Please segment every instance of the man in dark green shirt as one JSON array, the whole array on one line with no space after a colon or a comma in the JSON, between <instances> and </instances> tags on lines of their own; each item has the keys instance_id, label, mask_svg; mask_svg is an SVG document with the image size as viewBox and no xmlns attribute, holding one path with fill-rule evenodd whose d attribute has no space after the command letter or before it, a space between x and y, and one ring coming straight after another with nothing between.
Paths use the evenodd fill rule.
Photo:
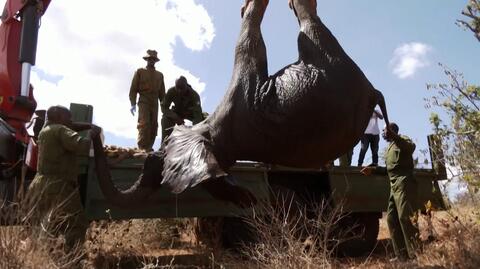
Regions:
<instances>
[{"instance_id":1,"label":"man in dark green shirt","mask_svg":"<svg viewBox=\"0 0 480 269\"><path fill-rule=\"evenodd\" d=\"M200 97L196 91L188 83L185 77L181 76L175 81L175 86L169 89L166 94L161 106L163 115L162 118L162 140L163 140L172 133L174 125L183 125L186 118L194 124L201 122L204 118L202 111Z\"/></svg>"},{"instance_id":2,"label":"man in dark green shirt","mask_svg":"<svg viewBox=\"0 0 480 269\"><path fill-rule=\"evenodd\" d=\"M390 125L384 129L382 135L386 141L390 142L387 149L386 156L386 166L388 175L390 179L391 189L387 213L387 221L396 257L400 259L414 258L416 249L419 242L419 235L417 213L418 208L417 193L417 182L413 174L414 163L412 155L416 146L409 137L398 134L399 130L398 126L394 123L390 123Z\"/></svg>"},{"instance_id":3,"label":"man in dark green shirt","mask_svg":"<svg viewBox=\"0 0 480 269\"><path fill-rule=\"evenodd\" d=\"M88 224L81 202L77 179L77 154L87 155L91 144L90 138L100 134L101 129L95 125L87 124L72 123L70 111L66 107L55 106L48 109L47 113L47 121L38 138L38 154L37 173L28 190L28 198L35 214L34 218L42 228L52 234L63 233L65 237L66 245L72 248L77 243L83 243ZM91 129L88 137L82 137L76 131L86 130Z\"/></svg>"}]
</instances>

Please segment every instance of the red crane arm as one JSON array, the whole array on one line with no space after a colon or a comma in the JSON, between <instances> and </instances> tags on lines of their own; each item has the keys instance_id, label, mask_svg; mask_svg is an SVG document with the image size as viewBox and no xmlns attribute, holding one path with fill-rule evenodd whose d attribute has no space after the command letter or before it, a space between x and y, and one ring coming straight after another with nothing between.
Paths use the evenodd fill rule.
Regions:
<instances>
[{"instance_id":1,"label":"red crane arm","mask_svg":"<svg viewBox=\"0 0 480 269\"><path fill-rule=\"evenodd\" d=\"M0 26L0 117L16 130L16 139L27 143L28 136L24 124L30 121L36 107L36 103L33 94L33 88L29 83L29 69L27 74L23 70L23 76L27 75L27 91L22 94L22 65L27 62L29 67L35 64L36 45L38 30L38 20L45 12L51 0L7 0L1 17L2 23Z\"/></svg>"}]
</instances>

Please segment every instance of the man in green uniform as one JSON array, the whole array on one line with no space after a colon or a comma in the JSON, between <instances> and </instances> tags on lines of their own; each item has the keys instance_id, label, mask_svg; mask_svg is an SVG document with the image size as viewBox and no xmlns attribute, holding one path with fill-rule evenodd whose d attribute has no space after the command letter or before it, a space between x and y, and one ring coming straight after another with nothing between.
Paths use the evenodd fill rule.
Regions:
<instances>
[{"instance_id":1,"label":"man in green uniform","mask_svg":"<svg viewBox=\"0 0 480 269\"><path fill-rule=\"evenodd\" d=\"M194 125L200 122L205 118L202 112L200 97L196 91L189 85L185 77L181 76L175 81L175 86L169 89L162 104L162 140L163 140L172 133L174 125L183 125L185 119L191 120Z\"/></svg>"},{"instance_id":2,"label":"man in green uniform","mask_svg":"<svg viewBox=\"0 0 480 269\"><path fill-rule=\"evenodd\" d=\"M90 138L100 134L100 128L94 125L86 124L72 123L70 111L66 107L55 106L48 109L47 114L47 120L44 127L39 133L38 142L39 149L38 154L37 173L28 190L28 197L31 204L35 208L34 212L39 215L33 216L40 226L49 233L56 235L64 233L66 245L71 248L77 243L83 244L85 233L88 227L88 222L84 212L78 188L76 159L78 154L87 155L90 148ZM82 137L75 131L81 131L91 129L88 137Z\"/></svg>"},{"instance_id":3,"label":"man in green uniform","mask_svg":"<svg viewBox=\"0 0 480 269\"><path fill-rule=\"evenodd\" d=\"M386 141L390 142L386 154L386 166L388 175L390 179L391 189L387 213L387 221L395 253L398 259L406 259L415 257L415 252L419 242L419 232L417 224L417 212L418 208L417 201L417 183L413 173L414 164L412 155L416 147L409 137L398 135L399 127L394 123L390 123L390 125L384 129L382 135Z\"/></svg>"},{"instance_id":4,"label":"man in green uniform","mask_svg":"<svg viewBox=\"0 0 480 269\"><path fill-rule=\"evenodd\" d=\"M141 68L136 71L132 80L129 96L131 105L131 112L133 116L136 111L137 99L137 95L139 95L138 104L139 111L138 116L138 122L137 126L138 132L138 136L137 143L139 148L148 152L153 151L153 144L154 144L158 129L158 101L162 102L165 95L165 91L164 78L163 74L155 69L155 63L159 61L156 50L147 50L147 55L143 57L147 62L146 68Z\"/></svg>"}]
</instances>

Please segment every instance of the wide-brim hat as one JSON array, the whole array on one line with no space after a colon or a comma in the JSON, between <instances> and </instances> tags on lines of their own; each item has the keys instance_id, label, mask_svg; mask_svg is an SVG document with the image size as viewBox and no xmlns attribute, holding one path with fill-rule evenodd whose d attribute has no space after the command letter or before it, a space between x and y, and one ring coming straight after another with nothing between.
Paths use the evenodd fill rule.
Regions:
<instances>
[{"instance_id":1,"label":"wide-brim hat","mask_svg":"<svg viewBox=\"0 0 480 269\"><path fill-rule=\"evenodd\" d=\"M147 50L147 55L143 57L144 60L153 59L157 62L161 60L157 57L157 51L155 50Z\"/></svg>"}]
</instances>

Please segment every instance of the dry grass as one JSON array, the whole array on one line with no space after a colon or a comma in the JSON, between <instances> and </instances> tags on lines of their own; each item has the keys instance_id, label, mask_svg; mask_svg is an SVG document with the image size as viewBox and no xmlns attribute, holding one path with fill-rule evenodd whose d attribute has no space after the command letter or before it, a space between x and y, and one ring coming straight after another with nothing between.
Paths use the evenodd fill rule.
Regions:
<instances>
[{"instance_id":1,"label":"dry grass","mask_svg":"<svg viewBox=\"0 0 480 269\"><path fill-rule=\"evenodd\" d=\"M213 250L198 245L192 233L192 226L189 220L158 220L100 221L91 223L85 247L67 251L62 236L54 236L31 224L28 213L18 205L2 206L2 219L14 225L0 227L0 268L146 268L290 268L480 268L480 213L478 204L463 204L455 206L449 211L433 213L432 224L430 229L425 215L420 220L421 237L425 243L415 260L406 262L389 262L393 256L384 219L382 219L378 246L368 257L350 258L336 258L331 247L339 243L339 236L333 228L340 219L341 209L330 209L324 204L315 208L317 218L306 217L313 212L297 207L294 200L283 200L284 205L269 208L268 214L249 219L249 225L255 229L256 241L244 245L241 256L238 250ZM432 242L425 242L431 233L436 239Z\"/></svg>"},{"instance_id":2,"label":"dry grass","mask_svg":"<svg viewBox=\"0 0 480 269\"><path fill-rule=\"evenodd\" d=\"M193 232L189 230L188 220L176 219L164 220L160 219L119 221L104 221L92 222L86 235L86 241L84 245L78 245L71 249L66 246L64 237L59 233L51 234L57 228L34 225L35 213L35 208L26 207L32 203L2 204L0 208L3 226L0 226L0 269L74 268L183 268L182 264L178 266L175 256L191 253L196 246L194 241ZM65 216L61 216L53 208L49 214L56 217L48 223L43 225L56 225L60 226Z\"/></svg>"},{"instance_id":3,"label":"dry grass","mask_svg":"<svg viewBox=\"0 0 480 269\"><path fill-rule=\"evenodd\" d=\"M449 268L480 268L480 216L479 207L475 206L465 206L467 207L455 208L445 214L438 216L435 220L436 233L438 234L437 241L425 246L423 253L419 254L417 260L420 265L425 266Z\"/></svg>"},{"instance_id":4,"label":"dry grass","mask_svg":"<svg viewBox=\"0 0 480 269\"><path fill-rule=\"evenodd\" d=\"M196 246L192 232L187 230L192 226L188 225L188 220L176 219L148 219L146 220L110 221L104 221L92 222L87 237L86 247L90 266L97 268L165 268L161 266L169 266L166 268L174 268L176 261L171 259L177 255L184 255L195 251ZM160 259L157 257L166 257Z\"/></svg>"},{"instance_id":5,"label":"dry grass","mask_svg":"<svg viewBox=\"0 0 480 269\"><path fill-rule=\"evenodd\" d=\"M393 250L389 244L388 231L385 226L381 230L379 238L380 241L386 241L386 253L377 254L373 253L370 257L358 259L343 260L335 267L360 268L473 268L480 268L480 234L480 215L478 206L468 205L454 205L450 211L434 212L431 221L432 225L429 227L429 218L425 216L420 217L420 228L423 245L419 250L415 260L402 262L398 261L392 262L390 260L393 256ZM434 235L434 241L428 240L428 235ZM381 221L385 224L385 218Z\"/></svg>"},{"instance_id":6,"label":"dry grass","mask_svg":"<svg viewBox=\"0 0 480 269\"><path fill-rule=\"evenodd\" d=\"M31 222L35 211L27 210L18 204L3 204L0 208L2 215L1 221L4 226L0 226L0 268L10 269L47 268L77 268L82 266L82 260L84 256L84 252L83 248L77 245L71 249L66 248L64 237L57 237L47 232L52 227L47 227L51 223L56 225L61 222L56 219L49 223L44 223L44 227L38 227ZM51 213L55 216L55 211Z\"/></svg>"},{"instance_id":7,"label":"dry grass","mask_svg":"<svg viewBox=\"0 0 480 269\"><path fill-rule=\"evenodd\" d=\"M323 200L312 208L307 208L306 203L291 193L282 192L276 197L273 205L266 205L261 214L246 220L254 230L257 237L257 243L243 245L243 251L256 268L326 268L331 267L336 246L344 240L348 231L335 229L343 218L342 206L331 207L329 201Z\"/></svg>"},{"instance_id":8,"label":"dry grass","mask_svg":"<svg viewBox=\"0 0 480 269\"><path fill-rule=\"evenodd\" d=\"M391 261L394 256L384 218L381 221L381 228L376 249L370 255L356 258L338 258L334 256L329 247L325 249L321 246L330 246L332 242L328 237L319 235L333 230L329 227L339 220L339 210L330 214L323 212L323 221L307 222L304 217L296 215L292 218L291 205L287 205L282 212L269 213L267 218L257 218L251 222L258 234L258 243L247 245L244 251L248 256L224 255L219 263L228 268L265 268L269 269L286 268L424 268L480 268L480 208L476 205L454 205L450 211L433 212L431 218L424 215L420 217L420 224L421 236L423 244L418 251L416 259L407 261ZM304 230L306 222L317 228Z\"/></svg>"}]
</instances>

